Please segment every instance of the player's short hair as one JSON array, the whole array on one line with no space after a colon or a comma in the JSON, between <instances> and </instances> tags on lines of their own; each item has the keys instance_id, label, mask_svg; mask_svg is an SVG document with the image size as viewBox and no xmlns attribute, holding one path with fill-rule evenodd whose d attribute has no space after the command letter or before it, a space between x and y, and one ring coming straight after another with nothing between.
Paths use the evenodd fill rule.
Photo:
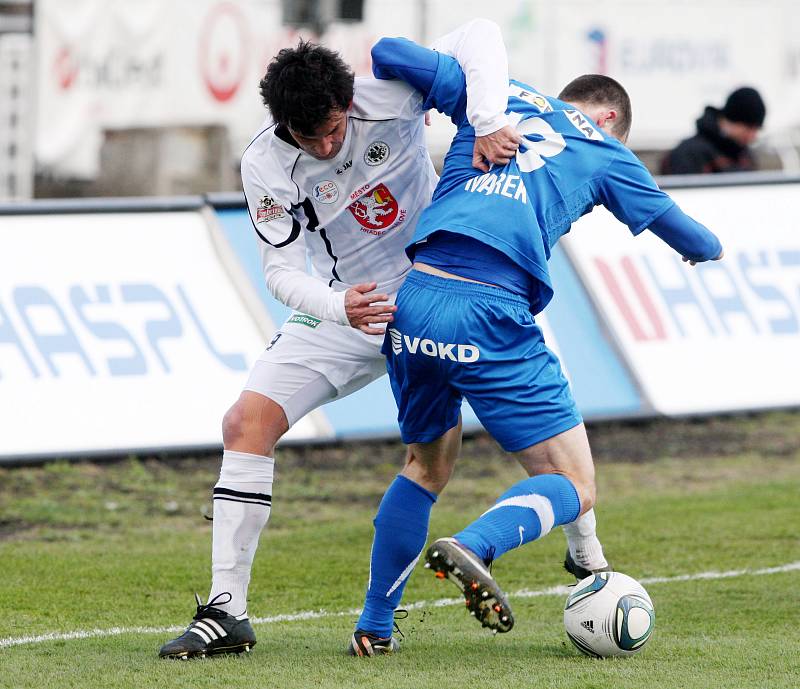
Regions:
<instances>
[{"instance_id":1,"label":"player's short hair","mask_svg":"<svg viewBox=\"0 0 800 689\"><path fill-rule=\"evenodd\" d=\"M286 126L306 136L314 136L321 125L337 110L346 110L353 98L354 73L338 54L322 46L301 39L296 47L281 49L268 66L265 76L260 82L260 91L263 102L270 110L275 122Z\"/></svg>"},{"instance_id":2,"label":"player's short hair","mask_svg":"<svg viewBox=\"0 0 800 689\"><path fill-rule=\"evenodd\" d=\"M617 111L617 117L612 126L612 130L622 141L626 140L630 131L632 120L632 109L630 99L625 89L615 80L605 75L593 74L587 74L576 78L564 87L558 97L562 101L595 105L606 105Z\"/></svg>"}]
</instances>

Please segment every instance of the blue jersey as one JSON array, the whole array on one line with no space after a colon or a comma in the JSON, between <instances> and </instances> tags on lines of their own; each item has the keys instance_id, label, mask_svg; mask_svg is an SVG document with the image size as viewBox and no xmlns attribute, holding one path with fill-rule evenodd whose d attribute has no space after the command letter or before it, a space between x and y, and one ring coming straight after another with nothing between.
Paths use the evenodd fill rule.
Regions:
<instances>
[{"instance_id":1,"label":"blue jersey","mask_svg":"<svg viewBox=\"0 0 800 689\"><path fill-rule=\"evenodd\" d=\"M471 165L475 134L466 117L466 88L464 74L455 59L419 47L402 39L385 39L372 50L376 76L402 78L423 92L426 108L434 108L450 116L458 129L445 160L443 171L431 204L418 221L413 244L439 230L468 235L501 251L532 276L531 310L536 313L544 308L554 294L547 266L551 248L575 221L601 203L637 235L675 204L659 187L639 159L620 142L599 130L590 119L567 103L546 96L522 82L510 80L507 113L510 122L525 139L516 155L505 167L495 166L485 175Z\"/></svg>"},{"instance_id":2,"label":"blue jersey","mask_svg":"<svg viewBox=\"0 0 800 689\"><path fill-rule=\"evenodd\" d=\"M530 273L539 285L538 295L530 295L534 314L544 308L553 294L547 266L551 248L576 220L599 204L604 205L636 235L675 203L660 190L650 174L633 153L617 140L604 134L585 116L571 106L556 99L547 97L521 82L510 81L507 114L511 123L525 139L516 156L504 167L495 166L489 173L481 173L472 166L474 131L467 121L465 111L466 97L463 74L455 60L440 55L438 72L425 104L450 115L459 129L446 158L442 175L431 204L419 221L414 238L418 242L439 229L466 234L489 244L507 255Z\"/></svg>"}]
</instances>

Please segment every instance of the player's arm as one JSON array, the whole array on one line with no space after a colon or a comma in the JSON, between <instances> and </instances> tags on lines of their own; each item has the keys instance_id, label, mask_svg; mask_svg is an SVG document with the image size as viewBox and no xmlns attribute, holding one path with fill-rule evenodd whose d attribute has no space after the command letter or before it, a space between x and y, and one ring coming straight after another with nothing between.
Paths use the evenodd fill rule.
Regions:
<instances>
[{"instance_id":1,"label":"player's arm","mask_svg":"<svg viewBox=\"0 0 800 689\"><path fill-rule=\"evenodd\" d=\"M295 241L279 250L261 241L262 266L268 290L277 300L293 309L322 319L357 328L368 334L383 334L383 330L374 328L374 324L390 322L396 309L394 305L378 303L388 301L388 294L375 294L376 282L357 285L345 291L334 291L322 280L309 274L306 269L306 251L302 235Z\"/></svg>"},{"instance_id":2,"label":"player's arm","mask_svg":"<svg viewBox=\"0 0 800 689\"><path fill-rule=\"evenodd\" d=\"M499 27L489 20L475 19L438 40L435 45L436 50L430 50L404 38L383 38L372 49L373 72L377 79L401 79L421 92L425 99L424 108L433 107L450 116L457 125L462 125L462 114L477 133L473 163L482 170L489 170L484 160L505 165L516 152L522 138L509 126L505 111L507 104L508 74L506 53Z\"/></svg>"},{"instance_id":3,"label":"player's arm","mask_svg":"<svg viewBox=\"0 0 800 689\"><path fill-rule=\"evenodd\" d=\"M467 99L466 111L468 120L475 130L476 136L483 136L501 129L509 123L505 112L508 101L508 63L506 50L499 26L493 21L478 18L465 24L435 41L432 47L436 52L456 58L465 76Z\"/></svg>"},{"instance_id":4,"label":"player's arm","mask_svg":"<svg viewBox=\"0 0 800 689\"><path fill-rule=\"evenodd\" d=\"M308 273L304 235L304 221L300 207L283 204L258 181L256 176L248 173L243 163L243 184L250 217L259 240L263 272L268 290L276 299L290 308L322 319L357 328L369 334L383 334L372 325L391 321L395 306L379 303L388 301L388 295L374 293L375 283L361 284L344 291L333 290L325 281Z\"/></svg>"},{"instance_id":5,"label":"player's arm","mask_svg":"<svg viewBox=\"0 0 800 689\"><path fill-rule=\"evenodd\" d=\"M698 262L722 259L722 247L717 237L703 225L684 213L666 193L660 189L650 173L630 150L621 145L618 156L611 163L603 176L600 188L600 201L607 208L636 235L648 228L684 258L693 265Z\"/></svg>"},{"instance_id":6,"label":"player's arm","mask_svg":"<svg viewBox=\"0 0 800 689\"><path fill-rule=\"evenodd\" d=\"M723 256L723 249L721 243L714 233L682 211L676 204L651 223L649 229L683 257L684 261L688 262L692 265L709 260L720 260Z\"/></svg>"},{"instance_id":7,"label":"player's arm","mask_svg":"<svg viewBox=\"0 0 800 689\"><path fill-rule=\"evenodd\" d=\"M280 302L291 308L322 319L347 324L344 308L344 294L336 292L321 280L308 274L306 264L306 250L301 221L296 208L283 204L263 189L252 190L246 196L251 219L258 238L264 277L268 291ZM264 198L271 200L264 209Z\"/></svg>"}]
</instances>

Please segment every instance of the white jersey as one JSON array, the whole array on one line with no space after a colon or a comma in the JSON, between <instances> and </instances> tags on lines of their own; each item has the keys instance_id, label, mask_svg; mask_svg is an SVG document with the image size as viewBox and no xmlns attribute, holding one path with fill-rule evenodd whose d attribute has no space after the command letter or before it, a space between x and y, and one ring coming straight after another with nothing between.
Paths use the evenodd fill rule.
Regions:
<instances>
[{"instance_id":1,"label":"white jersey","mask_svg":"<svg viewBox=\"0 0 800 689\"><path fill-rule=\"evenodd\" d=\"M438 179L425 147L421 95L403 82L357 78L343 146L334 159L320 161L301 150L287 133L268 119L242 156L241 173L249 212L258 236L267 288L277 299L295 310L343 325L349 325L344 306L344 291L356 284L376 281L378 293L395 293L411 266L405 253L422 210L428 205ZM435 49L456 58L464 69L467 85L467 114L478 135L490 134L507 124L506 112L508 73L506 55L499 27L489 20L475 19L436 41Z\"/></svg>"},{"instance_id":2,"label":"white jersey","mask_svg":"<svg viewBox=\"0 0 800 689\"><path fill-rule=\"evenodd\" d=\"M242 161L242 179L249 212L260 242L268 286L281 299L280 285L270 284L276 273L275 264L305 272L307 251L312 275L320 280L322 288L342 292L358 283L378 282L378 292L395 293L411 266L404 249L410 243L418 217L429 202L438 179L426 149L421 94L401 82L356 78L352 109L348 111L347 128L342 148L335 158L321 161L301 150L281 128L269 120L244 153ZM304 303L288 303L293 309L312 311L315 316L346 323L342 308L332 307L325 312L306 308Z\"/></svg>"}]
</instances>

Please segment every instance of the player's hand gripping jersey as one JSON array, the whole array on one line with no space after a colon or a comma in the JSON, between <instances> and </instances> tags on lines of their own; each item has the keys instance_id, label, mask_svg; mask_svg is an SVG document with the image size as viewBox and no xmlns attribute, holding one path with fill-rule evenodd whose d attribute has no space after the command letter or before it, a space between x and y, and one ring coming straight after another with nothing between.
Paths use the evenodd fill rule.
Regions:
<instances>
[{"instance_id":1,"label":"player's hand gripping jersey","mask_svg":"<svg viewBox=\"0 0 800 689\"><path fill-rule=\"evenodd\" d=\"M605 206L636 235L663 216L670 218L670 237L660 236L687 256L701 260L718 257L721 247L713 234L681 212L658 186L641 162L622 143L600 131L587 117L567 103L543 95L528 85L510 80L506 113L509 121L525 139L512 162L483 174L471 165L475 133L465 115L466 92L464 74L455 60L402 39L382 39L373 49L373 71L379 78L400 79L416 87L425 97L423 108L434 108L450 116L459 129L446 158L442 176L431 205L421 217L412 241L416 244L438 230L467 235L501 251L529 273L535 281L530 300L533 314L545 308L553 293L547 266L551 248L573 223L600 203Z\"/></svg>"},{"instance_id":2,"label":"player's hand gripping jersey","mask_svg":"<svg viewBox=\"0 0 800 689\"><path fill-rule=\"evenodd\" d=\"M346 325L344 291L355 284L378 281L378 292L395 292L411 266L404 251L420 214L430 198L437 179L425 147L421 95L403 83L357 78L344 143L336 158L320 161L299 149L285 130L268 121L246 150L242 160L242 179L249 212L260 242L267 286L276 297L294 309ZM307 278L306 249L315 283Z\"/></svg>"}]
</instances>

